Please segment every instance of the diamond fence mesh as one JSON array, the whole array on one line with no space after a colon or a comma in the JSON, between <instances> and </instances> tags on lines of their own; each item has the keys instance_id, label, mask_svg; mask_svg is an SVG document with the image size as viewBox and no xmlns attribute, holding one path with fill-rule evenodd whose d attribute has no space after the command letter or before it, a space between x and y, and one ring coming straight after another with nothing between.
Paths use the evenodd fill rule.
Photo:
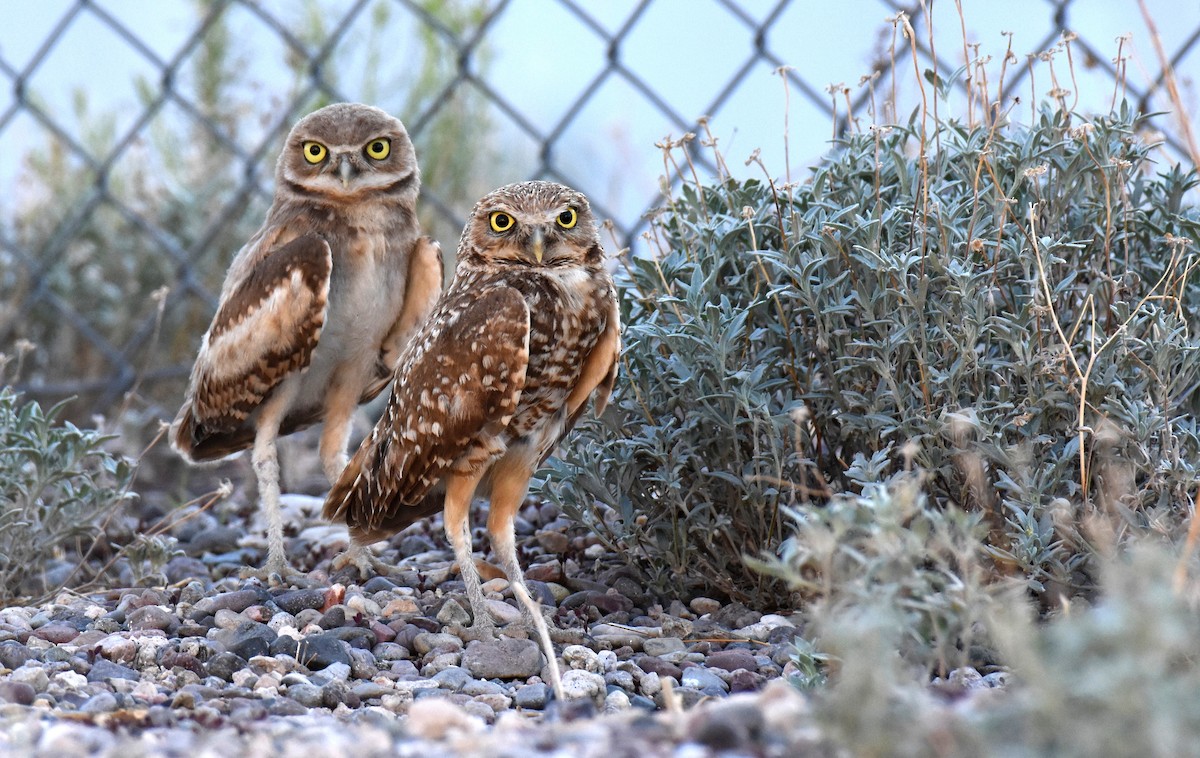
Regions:
<instances>
[{"instance_id":1,"label":"diamond fence mesh","mask_svg":"<svg viewBox=\"0 0 1200 758\"><path fill-rule=\"evenodd\" d=\"M353 99L376 103L405 120L422 160L424 225L451 249L473 200L496 185L525 178L554 178L586 191L610 226L612 248L635 246L670 182L655 181L663 166L646 134L706 133L703 117L762 125L772 136L784 130L778 103L788 100L794 133L789 154L811 162L838 132L889 117L873 112L875 96L913 91L914 72L930 69L946 77L980 52L966 41L954 4L881 0L818 4L799 0L629 0L594 3L578 0L369 0L293 3L226 0L151 5L110 0L44 2L35 22L0 35L0 138L10 147L0 169L0 348L10 361L2 376L39 400L74 397L73 414L108 413L131 402L149 417L169 417L179 400L194 351L213 311L226 264L260 221L270 198L273 163L281 138L297 117L326 102ZM1200 34L1200 16L1168 4L1155 10L1169 67L1160 66L1149 42L1139 43L1140 56L1095 18L1095 3L1082 0L1027 0L1008 17L1026 33L1030 51L1049 50L1073 30L1072 61L1050 61L1049 79L1019 57L1006 69L1003 91L1029 98L1090 96L1079 109L1108 110L1107 93L1122 94L1144 112L1172 109L1165 70L1182 72L1176 86L1190 97L1189 65ZM1185 119L1167 113L1153 122L1169 156L1189 156ZM820 78L832 59L847 76L875 72L869 86L831 86ZM1146 33L1141 17L1130 3L1126 27ZM905 36L895 14L906 13L916 34ZM714 170L705 151L696 151L700 171ZM984 28L974 35L994 42L1000 29ZM893 101L892 118L906 112ZM966 92L964 75L953 86Z\"/></svg>"}]
</instances>

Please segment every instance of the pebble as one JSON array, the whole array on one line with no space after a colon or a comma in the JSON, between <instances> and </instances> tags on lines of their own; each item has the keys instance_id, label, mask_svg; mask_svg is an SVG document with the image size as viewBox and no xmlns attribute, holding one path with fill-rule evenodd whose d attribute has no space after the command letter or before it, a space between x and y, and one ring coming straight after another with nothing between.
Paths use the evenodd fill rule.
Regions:
<instances>
[{"instance_id":1,"label":"pebble","mask_svg":"<svg viewBox=\"0 0 1200 758\"><path fill-rule=\"evenodd\" d=\"M540 710L545 707L552 689L546 684L541 682L537 682L517 687L515 694L515 703L518 708Z\"/></svg>"},{"instance_id":2,"label":"pebble","mask_svg":"<svg viewBox=\"0 0 1200 758\"><path fill-rule=\"evenodd\" d=\"M724 695L728 690L728 684L719 676L709 669L699 666L693 666L683 670L681 681L682 686L696 689L710 695Z\"/></svg>"},{"instance_id":3,"label":"pebble","mask_svg":"<svg viewBox=\"0 0 1200 758\"><path fill-rule=\"evenodd\" d=\"M542 665L542 654L536 642L525 639L502 638L498 640L485 640L475 642L468 646L462 656L462 664L474 677L490 679L525 679L540 673Z\"/></svg>"},{"instance_id":4,"label":"pebble","mask_svg":"<svg viewBox=\"0 0 1200 758\"><path fill-rule=\"evenodd\" d=\"M466 669L459 666L450 666L436 673L432 678L440 687L454 691L462 690L468 683L473 681L471 672Z\"/></svg>"},{"instance_id":5,"label":"pebble","mask_svg":"<svg viewBox=\"0 0 1200 758\"><path fill-rule=\"evenodd\" d=\"M606 684L604 678L598 674L580 669L573 669L562 673L561 683L564 697L568 699L591 699L602 698L606 691Z\"/></svg>"},{"instance_id":6,"label":"pebble","mask_svg":"<svg viewBox=\"0 0 1200 758\"><path fill-rule=\"evenodd\" d=\"M170 633L179 627L181 621L167 609L156 605L148 605L134 610L128 616L128 627L132 630L144 630L151 629L164 631Z\"/></svg>"},{"instance_id":7,"label":"pebble","mask_svg":"<svg viewBox=\"0 0 1200 758\"><path fill-rule=\"evenodd\" d=\"M103 659L97 659L87 674L87 681L92 682L106 682L112 679L119 679L138 680L140 676L139 672L121 664Z\"/></svg>"},{"instance_id":8,"label":"pebble","mask_svg":"<svg viewBox=\"0 0 1200 758\"><path fill-rule=\"evenodd\" d=\"M350 652L350 645L327 632L307 635L297 643L295 657L301 664L314 671L324 669L336 663L340 663L349 667L351 663Z\"/></svg>"},{"instance_id":9,"label":"pebble","mask_svg":"<svg viewBox=\"0 0 1200 758\"><path fill-rule=\"evenodd\" d=\"M305 609L319 610L323 607L325 599L324 591L315 589L301 589L281 593L271 599L279 609L293 616Z\"/></svg>"},{"instance_id":10,"label":"pebble","mask_svg":"<svg viewBox=\"0 0 1200 758\"><path fill-rule=\"evenodd\" d=\"M49 623L35 630L33 634L36 638L56 644L62 644L70 642L79 635L79 631L74 625L58 622L53 623Z\"/></svg>"},{"instance_id":11,"label":"pebble","mask_svg":"<svg viewBox=\"0 0 1200 758\"><path fill-rule=\"evenodd\" d=\"M0 680L0 702L13 703L20 705L30 705L34 702L37 692L31 685L25 682L11 681Z\"/></svg>"},{"instance_id":12,"label":"pebble","mask_svg":"<svg viewBox=\"0 0 1200 758\"><path fill-rule=\"evenodd\" d=\"M647 655L658 657L673 653L682 652L686 650L686 646L681 639L673 637L663 637L659 638L649 638L642 641L642 649Z\"/></svg>"},{"instance_id":13,"label":"pebble","mask_svg":"<svg viewBox=\"0 0 1200 758\"><path fill-rule=\"evenodd\" d=\"M167 571L182 587L124 589L84 596L64 595L40 607L0 608L0 743L16 733L40 752L139 754L133 745L152 729L155 754L246 754L250 745L273 754L397 754L404 742L413 754L525 754L534 749L547 754L611 753L681 755L664 721L631 715L662 708L668 681L688 711L673 717L692 747L734 754L788 754L781 740L765 751L763 732L810 719L803 694L770 686L787 662L796 630L788 619L699 596L685 603L656 599L630 575L586 575L587 565L606 562L598 543L588 535L565 536L566 522L549 526L537 507L526 506L518 541L540 562L526 567L531 594L557 615L554 632L565 700L556 700L540 644L526 629L506 578L493 578L483 585L489 612L502 629L497 639L479 639L441 532L417 526L399 541L425 555L410 564L385 547L381 556L399 569L360 583L353 572L339 572L333 584L323 562L293 586L274 588L239 579L235 563L260 561L261 535L251 535L241 549L232 534L217 532L215 519L189 533L211 549L182 544L192 557L172 559ZM295 529L288 541L293 560L311 568L314 555L336 553L312 548L335 532L332 526L322 530ZM1008 674L960 670L947 677L958 687L1004 687ZM731 639L740 633L769 644L723 646L695 638ZM713 709L712 703L752 704L759 716ZM76 712L78 721L39 719L37 715ZM560 729L580 729L582 742L553 735Z\"/></svg>"},{"instance_id":14,"label":"pebble","mask_svg":"<svg viewBox=\"0 0 1200 758\"><path fill-rule=\"evenodd\" d=\"M708 654L705 664L711 668L719 668L731 672L740 669L745 669L749 671L756 671L759 667L752 652L742 649L734 648Z\"/></svg>"}]
</instances>

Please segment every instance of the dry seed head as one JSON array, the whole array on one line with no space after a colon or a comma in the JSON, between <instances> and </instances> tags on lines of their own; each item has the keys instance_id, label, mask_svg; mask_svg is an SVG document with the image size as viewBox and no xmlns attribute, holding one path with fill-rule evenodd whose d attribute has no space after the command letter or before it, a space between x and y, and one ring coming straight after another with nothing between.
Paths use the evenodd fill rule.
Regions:
<instances>
[{"instance_id":1,"label":"dry seed head","mask_svg":"<svg viewBox=\"0 0 1200 758\"><path fill-rule=\"evenodd\" d=\"M1084 123L1072 128L1069 133L1074 139L1083 140L1087 138L1095 129L1094 124L1088 123Z\"/></svg>"}]
</instances>

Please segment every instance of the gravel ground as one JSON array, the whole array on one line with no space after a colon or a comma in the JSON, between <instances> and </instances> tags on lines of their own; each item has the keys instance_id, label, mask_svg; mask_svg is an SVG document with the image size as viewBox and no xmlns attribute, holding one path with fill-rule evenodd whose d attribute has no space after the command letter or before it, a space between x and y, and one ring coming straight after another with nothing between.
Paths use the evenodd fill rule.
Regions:
<instances>
[{"instance_id":1,"label":"gravel ground","mask_svg":"<svg viewBox=\"0 0 1200 758\"><path fill-rule=\"evenodd\" d=\"M202 511L174 528L183 554L166 564L167 587L115 589L96 594L61 593L51 604L0 609L0 754L9 755L231 756L236 755L368 755L606 756L796 755L822 746L807 698L786 681L796 629L788 618L702 597L662 608L588 535L572 533L551 505L528 503L516 526L531 590L552 613L565 700L554 699L548 667L537 643L529 638L505 578L487 580L485 591L502 631L497 639L472 639L465 599L437 519L409 529L380 554L396 571L361 582L349 573L328 574L329 559L345 546L345 530L319 522L320 499L292 494L285 497L292 565L313 568L302 581L282 588L237 578L241 565L258 565L266 540L257 526L222 523ZM985 688L1002 682L970 672L958 676L965 686Z\"/></svg>"}]
</instances>

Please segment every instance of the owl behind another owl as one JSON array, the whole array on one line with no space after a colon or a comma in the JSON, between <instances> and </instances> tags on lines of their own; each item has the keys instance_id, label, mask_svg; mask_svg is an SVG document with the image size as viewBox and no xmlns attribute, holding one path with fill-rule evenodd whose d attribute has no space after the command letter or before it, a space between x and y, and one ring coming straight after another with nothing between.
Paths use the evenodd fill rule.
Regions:
<instances>
[{"instance_id":1,"label":"owl behind another owl","mask_svg":"<svg viewBox=\"0 0 1200 758\"><path fill-rule=\"evenodd\" d=\"M334 482L345 465L350 423L357 405L381 393L408 338L434 305L442 286L442 264L438 245L421 235L415 207L421 181L414 150L403 123L378 108L341 102L318 110L301 119L289 133L277 164L275 198L263 225L234 257L223 286L217 313L202 341L185 400L170 430L173 447L191 461L215 460L253 446L252 459L268 524L268 561L262 575L287 573L279 503L276 437L323 421L319 450L326 476Z\"/></svg>"}]
</instances>

